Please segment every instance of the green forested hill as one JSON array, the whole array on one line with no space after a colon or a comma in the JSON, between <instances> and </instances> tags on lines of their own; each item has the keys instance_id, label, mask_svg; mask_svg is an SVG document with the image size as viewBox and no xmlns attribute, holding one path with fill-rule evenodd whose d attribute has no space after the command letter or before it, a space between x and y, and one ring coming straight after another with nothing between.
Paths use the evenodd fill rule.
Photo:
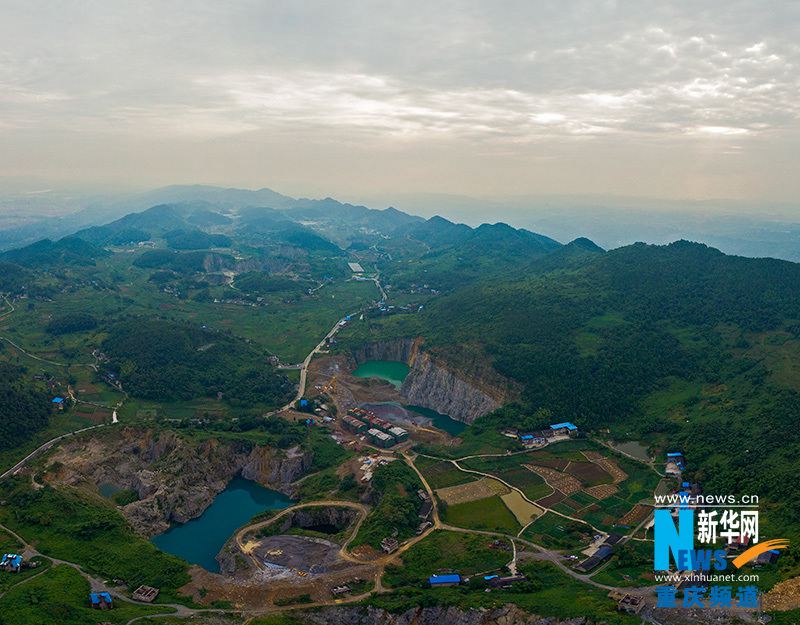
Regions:
<instances>
[{"instance_id":1,"label":"green forested hill","mask_svg":"<svg viewBox=\"0 0 800 625\"><path fill-rule=\"evenodd\" d=\"M477 280L433 300L422 314L374 323L373 337L384 324L390 333L424 336L426 347L447 357L459 346L459 358L487 358L498 372L521 384L521 402L485 419L515 423L543 407L560 420L571 420L595 432L609 426L616 435L642 438L660 447L681 445L691 466L710 491L722 492L758 492L780 509L775 518L800 522L798 507L789 503L800 501L800 487L790 478L800 451L800 324L800 265L778 260L732 257L703 245L682 241L666 246L638 244L604 253L584 241L530 261L517 273Z\"/></svg>"},{"instance_id":2,"label":"green forested hill","mask_svg":"<svg viewBox=\"0 0 800 625\"><path fill-rule=\"evenodd\" d=\"M526 401L543 405L587 425L600 425L637 412L638 401L668 377L718 382L757 365L748 355L748 333L773 332L791 328L800 315L800 265L783 261L730 257L702 245L680 242L665 247L638 245L584 258L581 264L563 269L550 267L543 273L533 268L517 279L482 281L436 300L421 319L427 343L432 347L454 342L478 344L493 360L498 371L524 384Z\"/></svg>"},{"instance_id":3,"label":"green forested hill","mask_svg":"<svg viewBox=\"0 0 800 625\"><path fill-rule=\"evenodd\" d=\"M292 385L283 375L276 373L266 361L266 356L242 341L224 333L211 331L196 325L155 318L139 318L118 322L112 326L102 347L111 358L111 366L133 396L151 400L167 402L221 394L229 404L239 407L269 406L278 405L288 400L292 392Z\"/></svg>"},{"instance_id":4,"label":"green forested hill","mask_svg":"<svg viewBox=\"0 0 800 625\"><path fill-rule=\"evenodd\" d=\"M43 390L38 389L28 380L24 377L22 369L8 364L0 363L0 450L10 449L30 439L32 435L47 426L51 405L48 397Z\"/></svg>"}]
</instances>

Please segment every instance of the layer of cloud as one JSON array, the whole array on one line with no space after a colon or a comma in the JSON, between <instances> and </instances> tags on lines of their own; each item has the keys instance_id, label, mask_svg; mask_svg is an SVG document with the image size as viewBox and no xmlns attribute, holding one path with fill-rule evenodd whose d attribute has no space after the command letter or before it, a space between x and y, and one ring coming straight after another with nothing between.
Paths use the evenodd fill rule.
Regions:
<instances>
[{"instance_id":1,"label":"layer of cloud","mask_svg":"<svg viewBox=\"0 0 800 625\"><path fill-rule=\"evenodd\" d=\"M118 141L210 143L210 150L224 142L228 153L240 142L288 140L322 143L353 137L381 149L471 144L486 153L529 159L547 158L554 141L591 153L603 145L674 151L674 146L712 145L724 155L800 152L794 143L800 120L800 7L791 1L773 3L716 1L662 3L573 1L480 3L467 0L436 3L362 1L349 3L307 2L34 2L4 0L0 6L0 139L13 146L45 146L44 135L75 136L99 152Z\"/></svg>"}]
</instances>

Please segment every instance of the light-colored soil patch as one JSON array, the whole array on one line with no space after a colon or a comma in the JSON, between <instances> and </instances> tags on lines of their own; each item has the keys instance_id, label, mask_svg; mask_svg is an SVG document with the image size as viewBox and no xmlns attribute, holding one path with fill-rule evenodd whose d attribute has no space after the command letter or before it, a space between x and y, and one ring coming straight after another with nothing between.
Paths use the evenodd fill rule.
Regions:
<instances>
[{"instance_id":1,"label":"light-colored soil patch","mask_svg":"<svg viewBox=\"0 0 800 625\"><path fill-rule=\"evenodd\" d=\"M768 592L763 596L763 609L767 611L782 611L800 608L800 577L796 577L777 584Z\"/></svg>"},{"instance_id":2,"label":"light-colored soil patch","mask_svg":"<svg viewBox=\"0 0 800 625\"><path fill-rule=\"evenodd\" d=\"M523 465L525 466L540 476L553 488L559 490L565 494L570 495L579 491L582 489L581 484L575 477L550 468L533 465Z\"/></svg>"},{"instance_id":3,"label":"light-colored soil patch","mask_svg":"<svg viewBox=\"0 0 800 625\"><path fill-rule=\"evenodd\" d=\"M618 488L614 485L610 484L605 484L587 488L584 491L601 501L602 500L614 495L618 492Z\"/></svg>"},{"instance_id":4,"label":"light-colored soil patch","mask_svg":"<svg viewBox=\"0 0 800 625\"><path fill-rule=\"evenodd\" d=\"M544 511L539 507L525 500L519 492L513 490L501 496L501 498L504 503L514 515L519 523L523 526L542 515Z\"/></svg>"},{"instance_id":5,"label":"light-colored soil patch","mask_svg":"<svg viewBox=\"0 0 800 625\"><path fill-rule=\"evenodd\" d=\"M459 485L443 488L434 492L448 505L452 505L469 502L497 495L503 495L509 492L509 489L499 481L488 478L483 478L477 481Z\"/></svg>"}]
</instances>

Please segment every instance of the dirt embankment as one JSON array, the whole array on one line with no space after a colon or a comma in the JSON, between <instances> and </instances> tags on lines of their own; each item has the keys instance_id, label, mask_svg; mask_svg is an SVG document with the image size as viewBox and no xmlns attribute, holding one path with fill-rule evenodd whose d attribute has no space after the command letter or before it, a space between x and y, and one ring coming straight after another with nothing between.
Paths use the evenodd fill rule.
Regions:
<instances>
[{"instance_id":1,"label":"dirt embankment","mask_svg":"<svg viewBox=\"0 0 800 625\"><path fill-rule=\"evenodd\" d=\"M94 488L107 484L117 489L127 489L137 492L138 500L123 506L121 510L137 532L146 537L163 532L173 523L182 523L200 515L235 476L239 474L269 487L284 491L310 467L313 455L294 449L285 451L243 443L221 442L215 439L192 443L173 432L126 427L110 431L101 436L66 443L53 454L51 465L58 468L47 476L56 483Z\"/></svg>"}]
</instances>

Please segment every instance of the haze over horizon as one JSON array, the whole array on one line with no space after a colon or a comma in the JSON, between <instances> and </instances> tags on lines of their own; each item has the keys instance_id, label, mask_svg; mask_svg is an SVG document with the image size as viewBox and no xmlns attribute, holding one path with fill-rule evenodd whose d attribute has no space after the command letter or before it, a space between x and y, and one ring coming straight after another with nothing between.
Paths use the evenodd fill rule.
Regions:
<instances>
[{"instance_id":1,"label":"haze over horizon","mask_svg":"<svg viewBox=\"0 0 800 625\"><path fill-rule=\"evenodd\" d=\"M151 188L169 184L199 182L249 188L266 186L287 194L392 203L391 198L451 195L481 198L525 196L643 197L670 200L726 198L761 211L768 205L795 201L798 194L800 52L798 4L711 1L671 3L611 2L476 3L454 2L445 4L352 2L342 6L323 3L258 2L31 3L3 1L0 39L0 182L25 179L106 189Z\"/></svg>"}]
</instances>

